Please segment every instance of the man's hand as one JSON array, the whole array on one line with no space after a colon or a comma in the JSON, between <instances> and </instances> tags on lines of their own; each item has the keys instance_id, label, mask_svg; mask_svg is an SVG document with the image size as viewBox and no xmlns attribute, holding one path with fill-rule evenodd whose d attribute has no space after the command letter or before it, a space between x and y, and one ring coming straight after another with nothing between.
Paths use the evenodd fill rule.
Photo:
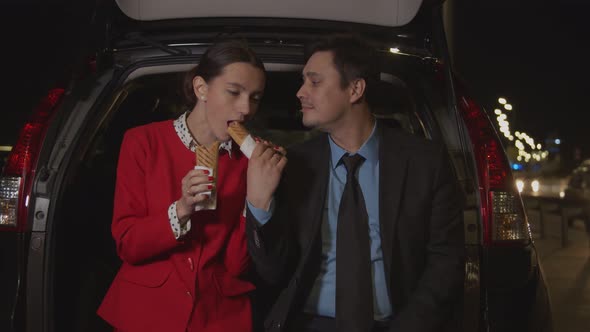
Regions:
<instances>
[{"instance_id":1,"label":"man's hand","mask_svg":"<svg viewBox=\"0 0 590 332\"><path fill-rule=\"evenodd\" d=\"M261 209L268 210L274 193L279 183L283 171L287 163L286 153L285 149L281 147L277 147L266 141L261 141L256 144L249 161L247 176L247 201L255 207Z\"/></svg>"}]
</instances>

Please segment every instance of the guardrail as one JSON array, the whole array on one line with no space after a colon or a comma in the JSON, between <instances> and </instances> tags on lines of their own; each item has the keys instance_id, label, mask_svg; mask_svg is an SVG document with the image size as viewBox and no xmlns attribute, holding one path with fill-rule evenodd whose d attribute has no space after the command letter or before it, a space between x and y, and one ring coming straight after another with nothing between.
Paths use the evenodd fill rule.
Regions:
<instances>
[{"instance_id":1,"label":"guardrail","mask_svg":"<svg viewBox=\"0 0 590 332\"><path fill-rule=\"evenodd\" d=\"M569 220L576 217L585 219L586 231L590 237L590 200L567 198L555 196L543 196L521 193L521 196L526 210L537 210L539 213L539 234L541 238L545 238L546 234L546 218L548 214L551 214L560 216L560 228L561 232L560 236L562 248L568 246L568 229L570 225Z\"/></svg>"}]
</instances>

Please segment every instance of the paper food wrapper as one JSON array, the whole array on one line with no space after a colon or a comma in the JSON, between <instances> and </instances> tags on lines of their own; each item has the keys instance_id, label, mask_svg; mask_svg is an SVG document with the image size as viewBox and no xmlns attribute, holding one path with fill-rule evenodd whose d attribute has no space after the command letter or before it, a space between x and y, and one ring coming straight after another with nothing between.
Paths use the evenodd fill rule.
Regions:
<instances>
[{"instance_id":1,"label":"paper food wrapper","mask_svg":"<svg viewBox=\"0 0 590 332\"><path fill-rule=\"evenodd\" d=\"M227 131L232 138L240 147L240 149L249 160L253 151L256 145L255 141L245 127L243 127L241 123L235 121L229 124Z\"/></svg>"},{"instance_id":2,"label":"paper food wrapper","mask_svg":"<svg viewBox=\"0 0 590 332\"><path fill-rule=\"evenodd\" d=\"M200 145L196 147L196 164L195 169L200 170L208 170L210 175L214 178L213 183L213 189L207 192L203 192L203 194L209 195L209 199L195 206L195 211L204 210L215 210L217 206L217 171L219 150L220 142L214 142L213 144L207 147Z\"/></svg>"}]
</instances>

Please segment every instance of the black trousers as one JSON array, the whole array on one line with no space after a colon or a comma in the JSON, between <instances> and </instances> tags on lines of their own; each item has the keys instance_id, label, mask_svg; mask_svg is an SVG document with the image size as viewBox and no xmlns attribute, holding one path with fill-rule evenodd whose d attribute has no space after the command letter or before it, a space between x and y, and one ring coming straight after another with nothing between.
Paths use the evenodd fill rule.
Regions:
<instances>
[{"instance_id":1,"label":"black trousers","mask_svg":"<svg viewBox=\"0 0 590 332\"><path fill-rule=\"evenodd\" d=\"M302 313L295 317L287 329L290 332L347 332L345 331L337 331L336 321L334 318L314 315L305 313ZM385 332L389 331L389 322L376 321L371 331L367 332Z\"/></svg>"}]
</instances>

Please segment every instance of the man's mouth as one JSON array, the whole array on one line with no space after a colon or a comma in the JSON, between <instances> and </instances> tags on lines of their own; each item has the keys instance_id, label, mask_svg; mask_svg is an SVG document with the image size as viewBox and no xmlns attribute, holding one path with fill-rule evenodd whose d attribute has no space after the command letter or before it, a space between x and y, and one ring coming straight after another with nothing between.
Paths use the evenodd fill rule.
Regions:
<instances>
[{"instance_id":1,"label":"man's mouth","mask_svg":"<svg viewBox=\"0 0 590 332\"><path fill-rule=\"evenodd\" d=\"M313 106L309 105L301 105L301 110L299 111L304 112L311 110L312 108L313 110Z\"/></svg>"}]
</instances>

